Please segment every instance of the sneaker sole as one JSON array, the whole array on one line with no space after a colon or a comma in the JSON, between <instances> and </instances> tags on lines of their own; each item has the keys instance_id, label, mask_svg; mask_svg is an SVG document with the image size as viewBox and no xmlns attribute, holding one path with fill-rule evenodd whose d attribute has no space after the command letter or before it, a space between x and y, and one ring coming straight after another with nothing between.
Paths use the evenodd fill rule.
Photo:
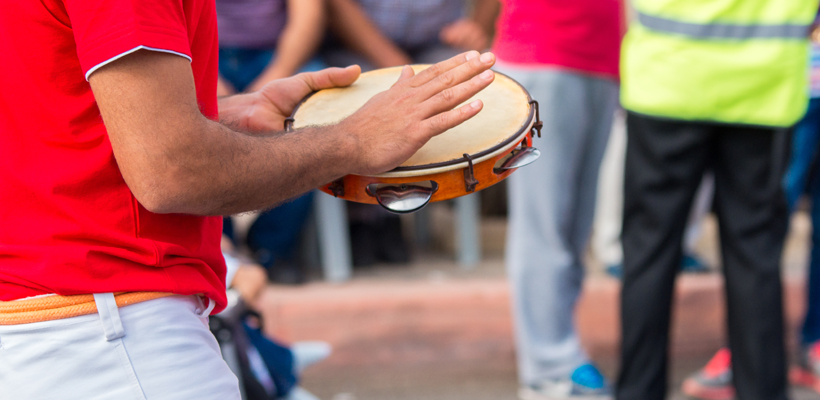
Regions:
<instances>
[{"instance_id":1,"label":"sneaker sole","mask_svg":"<svg viewBox=\"0 0 820 400\"><path fill-rule=\"evenodd\" d=\"M735 391L733 387L727 387L721 388L709 387L702 385L696 381L691 379L687 379L683 383L681 388L682 392L688 396L705 400L732 400L735 396Z\"/></svg>"},{"instance_id":2,"label":"sneaker sole","mask_svg":"<svg viewBox=\"0 0 820 400\"><path fill-rule=\"evenodd\" d=\"M613 396L609 395L576 395L554 396L547 395L540 393L528 388L520 388L518 392L518 396L520 400L613 400Z\"/></svg>"},{"instance_id":3,"label":"sneaker sole","mask_svg":"<svg viewBox=\"0 0 820 400\"><path fill-rule=\"evenodd\" d=\"M799 367L792 367L789 372L789 380L792 384L810 389L815 392L820 393L820 379L809 371L803 368Z\"/></svg>"}]
</instances>

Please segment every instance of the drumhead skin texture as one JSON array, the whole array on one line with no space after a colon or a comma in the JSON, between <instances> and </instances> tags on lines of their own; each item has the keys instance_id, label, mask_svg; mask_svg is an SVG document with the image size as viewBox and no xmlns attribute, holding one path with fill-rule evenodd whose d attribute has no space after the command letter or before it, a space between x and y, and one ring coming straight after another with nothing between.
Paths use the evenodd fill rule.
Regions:
<instances>
[{"instance_id":1,"label":"drumhead skin texture","mask_svg":"<svg viewBox=\"0 0 820 400\"><path fill-rule=\"evenodd\" d=\"M484 104L482 111L468 121L433 138L408 160L403 163L400 167L419 167L462 159L464 153L472 155L488 150L515 136L525 135L527 126L531 125L529 99L528 93L515 81L501 74L496 73L494 82L464 104L479 98ZM403 66L372 71L362 74L358 80L349 87L328 89L317 92L306 99L298 108L294 115L294 129L308 126L327 125L337 123L355 112L377 93L387 90L397 81ZM413 65L414 71L419 72L430 65ZM426 172L414 172L408 171L399 175L412 175ZM398 174L395 171L384 175Z\"/></svg>"}]
</instances>

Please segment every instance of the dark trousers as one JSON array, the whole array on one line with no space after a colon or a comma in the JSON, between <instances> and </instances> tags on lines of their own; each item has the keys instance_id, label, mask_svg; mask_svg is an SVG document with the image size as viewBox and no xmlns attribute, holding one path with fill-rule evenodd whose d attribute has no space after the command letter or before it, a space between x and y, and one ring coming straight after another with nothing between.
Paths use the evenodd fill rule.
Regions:
<instances>
[{"instance_id":1,"label":"dark trousers","mask_svg":"<svg viewBox=\"0 0 820 400\"><path fill-rule=\"evenodd\" d=\"M742 400L764 399L775 400L786 399L786 388L781 281L779 267L783 242L787 227L787 207L781 184L788 154L789 130L733 125L721 125L660 119L629 113L627 118L628 138L625 172L624 220L622 238L624 253L624 273L622 295L622 329L621 370L616 393L618 400L646 400L663 399L666 394L670 317L675 278L682 252L681 245L690 206L704 172L711 169L715 176L715 210L718 217L728 317L728 332L737 397Z\"/></svg>"},{"instance_id":2,"label":"dark trousers","mask_svg":"<svg viewBox=\"0 0 820 400\"><path fill-rule=\"evenodd\" d=\"M801 342L805 347L820 340L820 163L818 159L820 152L820 98L811 98L807 112L803 119L794 128L792 143L791 160L789 168L784 179L786 193L790 210L793 210L798 200L804 193L808 193L811 199L811 216L812 226L818 228L812 229L811 244L811 252L807 284L807 296L806 313L802 328Z\"/></svg>"}]
</instances>

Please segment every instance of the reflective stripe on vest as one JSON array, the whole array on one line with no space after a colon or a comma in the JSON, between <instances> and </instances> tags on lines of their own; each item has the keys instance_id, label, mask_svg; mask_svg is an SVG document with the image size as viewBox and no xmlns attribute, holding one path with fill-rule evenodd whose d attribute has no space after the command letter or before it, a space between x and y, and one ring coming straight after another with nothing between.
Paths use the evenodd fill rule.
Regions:
<instances>
[{"instance_id":1,"label":"reflective stripe on vest","mask_svg":"<svg viewBox=\"0 0 820 400\"><path fill-rule=\"evenodd\" d=\"M623 41L621 63L621 103L625 109L646 115L682 120L785 127L793 125L805 112L807 104L809 29L818 11L819 0L633 0L637 14Z\"/></svg>"},{"instance_id":2,"label":"reflective stripe on vest","mask_svg":"<svg viewBox=\"0 0 820 400\"><path fill-rule=\"evenodd\" d=\"M638 21L647 28L658 32L683 35L699 39L797 39L804 40L809 36L811 25L805 24L752 25L728 24L715 23L703 24L684 22L650 15L638 12Z\"/></svg>"}]
</instances>

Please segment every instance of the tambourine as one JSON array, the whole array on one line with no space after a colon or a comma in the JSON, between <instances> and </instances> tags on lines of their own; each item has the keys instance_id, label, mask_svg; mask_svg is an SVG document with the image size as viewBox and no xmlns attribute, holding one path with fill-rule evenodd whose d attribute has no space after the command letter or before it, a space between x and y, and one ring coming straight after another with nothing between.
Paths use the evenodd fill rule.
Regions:
<instances>
[{"instance_id":1,"label":"tambourine","mask_svg":"<svg viewBox=\"0 0 820 400\"><path fill-rule=\"evenodd\" d=\"M484 103L483 109L470 120L431 139L409 159L393 170L373 176L347 175L319 189L336 197L355 202L377 204L394 213L409 213L419 210L429 203L451 199L479 191L503 180L516 169L534 162L541 153L531 145L534 134L540 136L541 124L537 102L532 100L527 90L511 78L497 72L494 81L470 100L479 99ZM351 115L375 95L390 88L399 78L402 66L371 71L363 74L349 87L328 89L315 92L303 99L285 123L285 130L310 126L334 124ZM413 65L417 73L430 65Z\"/></svg>"}]
</instances>

